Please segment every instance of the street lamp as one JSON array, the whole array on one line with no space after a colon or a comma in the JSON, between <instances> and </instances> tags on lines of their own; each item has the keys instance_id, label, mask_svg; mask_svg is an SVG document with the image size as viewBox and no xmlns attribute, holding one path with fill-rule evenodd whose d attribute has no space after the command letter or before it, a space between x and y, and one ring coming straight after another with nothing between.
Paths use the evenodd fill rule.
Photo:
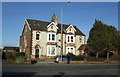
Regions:
<instances>
[{"instance_id":1,"label":"street lamp","mask_svg":"<svg viewBox=\"0 0 120 77\"><path fill-rule=\"evenodd\" d=\"M63 19L63 11L66 5L62 8L61 9L61 54L60 52L61 56L61 62L62 60L63 48L63 29L62 31L63 27L63 23L62 25ZM69 2L66 4L69 5L71 3Z\"/></svg>"}]
</instances>

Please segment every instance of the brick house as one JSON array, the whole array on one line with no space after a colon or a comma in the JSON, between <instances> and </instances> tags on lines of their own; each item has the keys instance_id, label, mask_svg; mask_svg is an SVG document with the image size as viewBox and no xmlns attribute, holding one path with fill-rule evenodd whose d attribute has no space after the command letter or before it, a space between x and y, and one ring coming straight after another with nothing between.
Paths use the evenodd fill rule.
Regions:
<instances>
[{"instance_id":1,"label":"brick house","mask_svg":"<svg viewBox=\"0 0 120 77\"><path fill-rule=\"evenodd\" d=\"M80 53L78 49L83 43L84 45L86 41L84 40L86 39L85 36L77 27L70 24L71 25L67 25L63 24L63 27L62 32L63 32L62 36L61 35L61 24L59 24L57 20L57 16L53 15L52 18L51 22L40 21L38 20L29 19L25 19L24 27L22 33L22 35L20 37L20 52L25 52L28 57L31 58L40 58L44 56L45 57L53 57L57 55L60 55L61 53L61 37L62 37L62 47L63 47L62 54L65 55L69 52L75 54L75 55L79 55Z\"/></svg>"}]
</instances>

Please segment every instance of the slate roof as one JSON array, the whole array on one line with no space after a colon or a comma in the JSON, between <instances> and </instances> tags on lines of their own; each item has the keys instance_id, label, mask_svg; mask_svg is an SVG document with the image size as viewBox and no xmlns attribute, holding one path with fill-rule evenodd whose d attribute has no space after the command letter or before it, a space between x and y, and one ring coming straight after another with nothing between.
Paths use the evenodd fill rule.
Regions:
<instances>
[{"instance_id":1,"label":"slate roof","mask_svg":"<svg viewBox=\"0 0 120 77\"><path fill-rule=\"evenodd\" d=\"M34 30L47 31L47 26L52 22L48 22L36 20L30 19L26 19L31 29ZM72 26L76 29L76 35L81 35L85 36L76 26ZM66 33L64 32L65 30L66 29L70 26L68 25L63 24L63 33ZM61 24L59 24L56 26L60 29L58 29L58 33L62 32L61 31Z\"/></svg>"}]
</instances>

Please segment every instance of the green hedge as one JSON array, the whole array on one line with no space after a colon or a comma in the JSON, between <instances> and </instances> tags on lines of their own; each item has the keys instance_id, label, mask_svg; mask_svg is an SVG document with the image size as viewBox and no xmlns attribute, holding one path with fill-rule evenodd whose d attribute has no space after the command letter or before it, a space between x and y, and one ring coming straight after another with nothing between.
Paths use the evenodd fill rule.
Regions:
<instances>
[{"instance_id":1,"label":"green hedge","mask_svg":"<svg viewBox=\"0 0 120 77\"><path fill-rule=\"evenodd\" d=\"M19 56L15 58L15 63L25 63L27 60L28 59L24 56Z\"/></svg>"},{"instance_id":2,"label":"green hedge","mask_svg":"<svg viewBox=\"0 0 120 77\"><path fill-rule=\"evenodd\" d=\"M85 57L86 56L79 55L81 56L75 56L74 54L70 53L68 53L67 56L68 56L74 61L83 61Z\"/></svg>"},{"instance_id":3,"label":"green hedge","mask_svg":"<svg viewBox=\"0 0 120 77\"><path fill-rule=\"evenodd\" d=\"M5 52L5 59L6 57L8 61L11 61L17 63L25 63L23 62L27 61L27 57L26 57L24 52L17 52L13 54L10 52Z\"/></svg>"},{"instance_id":4,"label":"green hedge","mask_svg":"<svg viewBox=\"0 0 120 77\"><path fill-rule=\"evenodd\" d=\"M104 58L97 58L95 57L87 56L86 59L88 62L94 62L92 61L97 62L103 62L104 60Z\"/></svg>"}]
</instances>

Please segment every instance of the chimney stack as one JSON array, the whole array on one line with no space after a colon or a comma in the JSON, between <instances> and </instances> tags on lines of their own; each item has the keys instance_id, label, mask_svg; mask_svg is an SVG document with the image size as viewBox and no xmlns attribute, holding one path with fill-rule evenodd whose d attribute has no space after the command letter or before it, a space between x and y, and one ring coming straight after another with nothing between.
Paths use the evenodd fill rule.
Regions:
<instances>
[{"instance_id":1,"label":"chimney stack","mask_svg":"<svg viewBox=\"0 0 120 77\"><path fill-rule=\"evenodd\" d=\"M57 25L58 25L57 16L54 14L52 17L51 23L52 22L53 22Z\"/></svg>"}]
</instances>

